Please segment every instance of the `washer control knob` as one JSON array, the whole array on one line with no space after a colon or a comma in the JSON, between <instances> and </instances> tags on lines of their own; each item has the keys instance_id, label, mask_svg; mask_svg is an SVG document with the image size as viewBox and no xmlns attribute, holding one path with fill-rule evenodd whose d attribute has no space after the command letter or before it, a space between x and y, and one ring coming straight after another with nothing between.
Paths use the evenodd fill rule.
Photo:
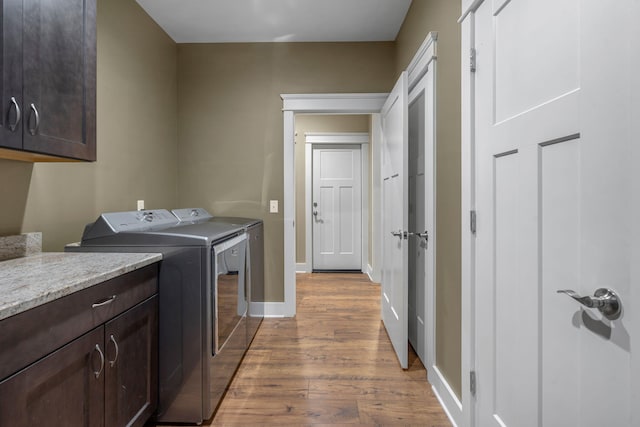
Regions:
<instances>
[{"instance_id":1,"label":"washer control knob","mask_svg":"<svg viewBox=\"0 0 640 427\"><path fill-rule=\"evenodd\" d=\"M144 212L140 218L139 216L139 220L142 221L151 222L154 220L152 212Z\"/></svg>"}]
</instances>

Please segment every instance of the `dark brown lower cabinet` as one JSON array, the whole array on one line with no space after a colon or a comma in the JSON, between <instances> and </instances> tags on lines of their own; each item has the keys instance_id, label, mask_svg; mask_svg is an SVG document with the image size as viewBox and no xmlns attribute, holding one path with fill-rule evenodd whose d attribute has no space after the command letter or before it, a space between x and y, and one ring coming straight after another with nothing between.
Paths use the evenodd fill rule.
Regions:
<instances>
[{"instance_id":1,"label":"dark brown lower cabinet","mask_svg":"<svg viewBox=\"0 0 640 427\"><path fill-rule=\"evenodd\" d=\"M103 328L98 328L84 335L11 377L0 383L0 426L35 426L39 425L58 426L104 426L104 375L100 375L96 378L94 371L99 371L102 360L95 346L103 344Z\"/></svg>"},{"instance_id":2,"label":"dark brown lower cabinet","mask_svg":"<svg viewBox=\"0 0 640 427\"><path fill-rule=\"evenodd\" d=\"M156 409L157 395L157 368L158 364L157 337L157 295L108 322L105 326L105 347L106 351L105 376L105 426L136 426L143 425Z\"/></svg>"},{"instance_id":3,"label":"dark brown lower cabinet","mask_svg":"<svg viewBox=\"0 0 640 427\"><path fill-rule=\"evenodd\" d=\"M0 427L10 426L21 427L44 425L51 426L142 426L157 407L157 296L153 296L27 367L0 383Z\"/></svg>"}]
</instances>

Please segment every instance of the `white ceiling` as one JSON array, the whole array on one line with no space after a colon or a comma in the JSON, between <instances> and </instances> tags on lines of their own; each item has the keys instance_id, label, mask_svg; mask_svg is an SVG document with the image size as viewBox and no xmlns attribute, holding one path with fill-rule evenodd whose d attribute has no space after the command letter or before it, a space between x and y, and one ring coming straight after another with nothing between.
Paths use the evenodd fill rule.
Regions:
<instances>
[{"instance_id":1,"label":"white ceiling","mask_svg":"<svg viewBox=\"0 0 640 427\"><path fill-rule=\"evenodd\" d=\"M412 0L136 0L149 15L178 43L278 42L390 41L395 40Z\"/></svg>"}]
</instances>

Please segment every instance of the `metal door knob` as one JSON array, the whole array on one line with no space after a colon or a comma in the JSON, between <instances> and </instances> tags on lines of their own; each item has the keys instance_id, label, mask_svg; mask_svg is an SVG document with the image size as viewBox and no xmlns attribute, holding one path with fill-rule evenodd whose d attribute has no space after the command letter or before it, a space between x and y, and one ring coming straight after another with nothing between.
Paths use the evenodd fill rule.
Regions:
<instances>
[{"instance_id":1,"label":"metal door knob","mask_svg":"<svg viewBox=\"0 0 640 427\"><path fill-rule=\"evenodd\" d=\"M593 297L589 296L581 296L572 290L558 290L557 293L562 293L569 296L583 305L590 308L597 308L603 315L609 319L615 319L619 317L622 307L621 302L617 294L613 290L605 288L598 288L595 292Z\"/></svg>"}]
</instances>

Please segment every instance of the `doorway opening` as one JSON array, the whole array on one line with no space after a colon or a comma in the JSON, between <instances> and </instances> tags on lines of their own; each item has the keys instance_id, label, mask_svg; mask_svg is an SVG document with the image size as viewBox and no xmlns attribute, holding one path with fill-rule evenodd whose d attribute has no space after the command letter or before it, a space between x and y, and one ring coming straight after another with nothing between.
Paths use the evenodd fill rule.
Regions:
<instances>
[{"instance_id":1,"label":"doorway opening","mask_svg":"<svg viewBox=\"0 0 640 427\"><path fill-rule=\"evenodd\" d=\"M280 303L268 303L265 307L265 315L292 317L296 314L296 232L297 228L296 219L295 144L295 115L306 114L371 115L371 127L370 140L373 147L371 161L380 165L379 150L374 149L380 140L380 111L384 102L387 97L387 93L357 93L355 94L281 94L283 102L283 117L284 197L283 201L284 247L284 301ZM380 210L380 189L374 185L371 190L372 219L371 224L372 268L371 277L374 282L380 282L380 271L381 247L375 236L381 236L379 214ZM379 168L372 168L372 183L379 182Z\"/></svg>"}]
</instances>

